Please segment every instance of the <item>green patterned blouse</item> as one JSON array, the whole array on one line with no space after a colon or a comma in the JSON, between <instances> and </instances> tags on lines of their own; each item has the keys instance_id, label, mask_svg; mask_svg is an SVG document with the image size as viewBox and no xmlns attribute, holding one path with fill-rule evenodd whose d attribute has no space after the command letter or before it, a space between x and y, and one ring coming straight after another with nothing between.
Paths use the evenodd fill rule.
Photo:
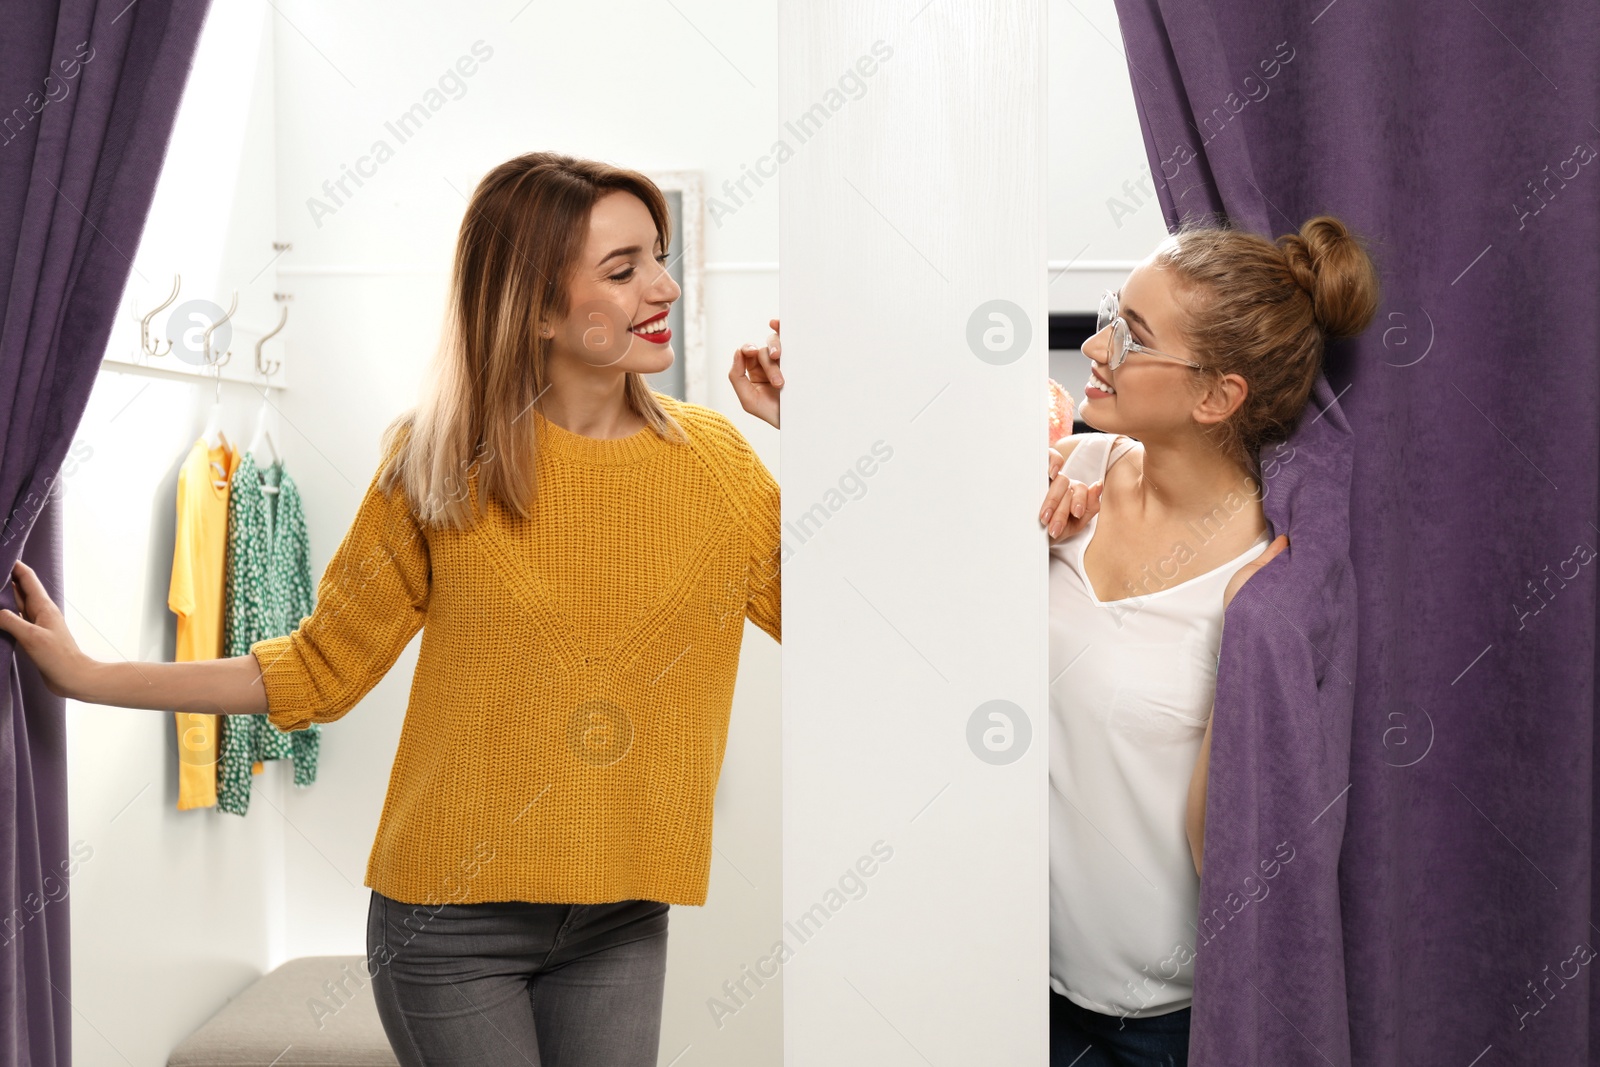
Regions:
<instances>
[{"instance_id":1,"label":"green patterned blouse","mask_svg":"<svg viewBox=\"0 0 1600 1067\"><path fill-rule=\"evenodd\" d=\"M245 452L232 478L229 497L225 593L225 657L247 655L255 641L290 633L314 608L307 531L298 490L280 462L258 469L252 454ZM223 715L217 782L217 809L243 816L248 810L254 761L293 758L295 786L310 786L315 780L320 738L320 723L290 734L276 730L265 715ZM262 486L277 487L278 493L268 493Z\"/></svg>"}]
</instances>

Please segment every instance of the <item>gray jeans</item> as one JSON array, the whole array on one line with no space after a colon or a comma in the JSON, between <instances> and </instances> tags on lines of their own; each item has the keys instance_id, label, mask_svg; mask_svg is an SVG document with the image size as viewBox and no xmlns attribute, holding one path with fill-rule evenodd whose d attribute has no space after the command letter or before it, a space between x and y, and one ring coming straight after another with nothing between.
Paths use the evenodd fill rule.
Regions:
<instances>
[{"instance_id":1,"label":"gray jeans","mask_svg":"<svg viewBox=\"0 0 1600 1067\"><path fill-rule=\"evenodd\" d=\"M402 1067L499 1067L655 1067L659 1044L667 945L668 904L641 900L586 905L518 902L429 905L406 905L373 891L369 907L366 962L383 1027Z\"/></svg>"}]
</instances>

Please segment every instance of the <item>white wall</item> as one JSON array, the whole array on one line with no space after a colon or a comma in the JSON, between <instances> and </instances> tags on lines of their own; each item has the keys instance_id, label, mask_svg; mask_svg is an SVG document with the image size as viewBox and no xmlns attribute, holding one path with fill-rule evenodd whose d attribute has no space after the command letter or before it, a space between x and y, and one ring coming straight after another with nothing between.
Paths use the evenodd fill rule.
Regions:
<instances>
[{"instance_id":1,"label":"white wall","mask_svg":"<svg viewBox=\"0 0 1600 1067\"><path fill-rule=\"evenodd\" d=\"M1094 313L1103 290L1119 288L1133 264L1144 258L1167 233L1145 151L1113 0L1050 0L1048 40L1050 121L1049 170L1049 306L1052 311ZM1090 362L1078 352L1059 352L1050 357L1050 373L1080 401Z\"/></svg>"},{"instance_id":2,"label":"white wall","mask_svg":"<svg viewBox=\"0 0 1600 1067\"><path fill-rule=\"evenodd\" d=\"M884 0L811 0L783 5L784 111L804 115L844 71L876 70L863 97L827 120L787 165L782 222L786 350L800 368L786 391L784 733L784 903L785 1063L877 1067L945 1062L1043 1066L1048 1059L1047 546L1038 523L1046 367L1044 5L1042 0L991 0L913 10Z\"/></svg>"},{"instance_id":3,"label":"white wall","mask_svg":"<svg viewBox=\"0 0 1600 1067\"><path fill-rule=\"evenodd\" d=\"M215 5L124 307L144 312L166 297L174 270L184 273L183 298L242 296L231 374L247 382L253 337L277 322L273 292L292 292L289 328L266 348L286 360L277 437L305 497L316 575L346 529L375 462L380 427L411 402L436 336L448 260L466 194L491 165L529 148L555 148L648 170L700 169L724 207L708 218L706 299L711 403L731 416L776 472L778 433L741 412L725 377L734 346L764 337L766 319L778 311L778 178L733 195L722 188L754 167L781 133L776 2L622 0L600 19L585 5L471 3L394 5L237 0ZM318 784L296 791L286 764L268 764L248 818L174 810L176 753L170 714L70 705L71 835L94 849L72 882L76 1062L157 1067L176 1043L261 972L294 955L362 952L367 891L361 885L401 721L415 651L410 651L357 709L325 730ZM707 907L672 909L663 1065L776 1064L782 1040L781 976L716 1023L708 1003L769 949L781 930L779 647L748 627L716 813L715 855ZM75 465L65 484L69 618L82 644L104 657L170 659L173 629L164 598L170 570L176 466L203 424L213 385L107 364L79 431ZM1084 21L1089 17L1121 48L1109 0L1051 2L1051 260L1083 259L1049 284L1052 307L1070 307L1079 288L1098 294L1099 275L1080 281L1083 263L1142 257L1162 231L1154 206L1115 228L1103 202L1133 170L1076 172L1088 143L1135 162L1143 156L1120 55ZM479 40L494 50L464 87L318 226L306 202L367 152L385 128ZM224 383L225 429L248 440L262 400L248 384ZM136 345L137 320L123 316L112 352ZM293 245L274 260L273 240Z\"/></svg>"}]
</instances>

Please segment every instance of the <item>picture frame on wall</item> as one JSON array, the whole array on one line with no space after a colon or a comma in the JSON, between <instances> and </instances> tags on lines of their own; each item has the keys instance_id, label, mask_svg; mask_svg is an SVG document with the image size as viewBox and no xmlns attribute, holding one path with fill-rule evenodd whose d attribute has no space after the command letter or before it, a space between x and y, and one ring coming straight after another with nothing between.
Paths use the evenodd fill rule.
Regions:
<instances>
[{"instance_id":1,"label":"picture frame on wall","mask_svg":"<svg viewBox=\"0 0 1600 1067\"><path fill-rule=\"evenodd\" d=\"M666 197L672 222L671 240L668 246L668 270L683 292L670 310L668 320L674 341L675 358L672 366L662 372L644 376L651 388L690 403L710 406L707 377L704 300L704 176L697 171L646 172Z\"/></svg>"}]
</instances>

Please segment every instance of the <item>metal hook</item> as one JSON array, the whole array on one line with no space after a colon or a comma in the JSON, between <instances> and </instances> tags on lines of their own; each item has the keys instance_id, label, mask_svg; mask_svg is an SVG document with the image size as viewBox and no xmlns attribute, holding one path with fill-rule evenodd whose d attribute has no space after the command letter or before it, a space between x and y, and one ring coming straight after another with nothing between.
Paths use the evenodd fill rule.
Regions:
<instances>
[{"instance_id":1,"label":"metal hook","mask_svg":"<svg viewBox=\"0 0 1600 1067\"><path fill-rule=\"evenodd\" d=\"M202 350L205 362L210 363L214 360L211 348L211 338L214 331L225 322L229 321L237 309L238 303L238 293L235 289L229 310L222 318L209 325L203 333ZM215 359L215 365L218 369L218 388L220 396L220 368L231 359L231 344L229 350Z\"/></svg>"},{"instance_id":2,"label":"metal hook","mask_svg":"<svg viewBox=\"0 0 1600 1067\"><path fill-rule=\"evenodd\" d=\"M157 343L152 343L150 332L150 324L153 317L173 303L179 294L182 276L175 274L172 292L166 300L141 318L141 347L146 354L153 357L163 356L171 352L171 341L167 340L165 349L158 349Z\"/></svg>"},{"instance_id":3,"label":"metal hook","mask_svg":"<svg viewBox=\"0 0 1600 1067\"><path fill-rule=\"evenodd\" d=\"M287 321L288 312L286 302L281 309L280 321L276 327L257 341L255 349L255 363L258 373L268 378L277 373L281 366L281 360L271 360L269 368L263 360L262 353L262 347L264 343L282 331ZM289 300L289 294L274 294L274 298L280 302Z\"/></svg>"}]
</instances>

